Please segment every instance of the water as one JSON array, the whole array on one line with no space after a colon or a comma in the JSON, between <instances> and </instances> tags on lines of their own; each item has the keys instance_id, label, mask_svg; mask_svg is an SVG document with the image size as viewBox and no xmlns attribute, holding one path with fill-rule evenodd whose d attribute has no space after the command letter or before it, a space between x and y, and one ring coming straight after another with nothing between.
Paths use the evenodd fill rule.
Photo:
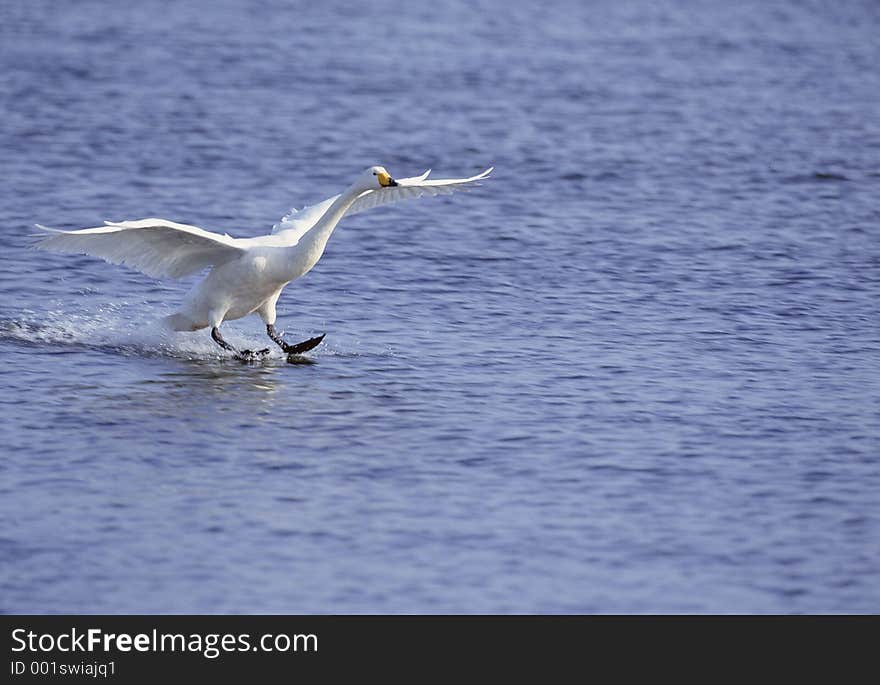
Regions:
<instances>
[{"instance_id":1,"label":"water","mask_svg":"<svg viewBox=\"0 0 880 685\"><path fill-rule=\"evenodd\" d=\"M487 0L366 7L326 3L4 3L0 12L0 132L3 268L0 272L0 350L3 356L0 437L0 610L20 612L869 612L880 611L880 330L876 311L880 293L880 11L876 2L515 3ZM470 175L494 163L495 178L473 193L383 207L342 222L317 269L284 291L278 323L292 341L327 331L309 366L287 364L279 352L259 365L234 362L201 333L167 337L156 326L193 282L160 281L86 257L49 255L29 249L33 222L74 229L112 219L161 216L244 237L265 232L289 209L334 195L373 162L402 177L433 167L438 176ZM227 337L238 345L270 345L256 317L226 325Z\"/></svg>"}]
</instances>

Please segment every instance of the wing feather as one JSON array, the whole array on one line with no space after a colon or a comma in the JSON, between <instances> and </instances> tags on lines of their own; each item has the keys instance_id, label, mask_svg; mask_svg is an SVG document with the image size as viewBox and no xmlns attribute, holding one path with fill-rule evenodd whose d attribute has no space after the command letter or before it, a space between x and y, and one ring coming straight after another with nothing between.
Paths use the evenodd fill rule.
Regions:
<instances>
[{"instance_id":1,"label":"wing feather","mask_svg":"<svg viewBox=\"0 0 880 685\"><path fill-rule=\"evenodd\" d=\"M51 235L40 238L35 246L40 249L63 253L85 254L101 258L111 263L129 266L151 276L178 278L204 269L208 267L225 263L245 253L239 241L227 235L210 232L195 226L155 218L134 221L106 222L104 226L70 231L64 231L36 225Z\"/></svg>"},{"instance_id":2,"label":"wing feather","mask_svg":"<svg viewBox=\"0 0 880 685\"><path fill-rule=\"evenodd\" d=\"M436 179L428 180L430 169L419 176L396 179L399 185L375 190L368 190L361 194L345 214L355 214L384 204L427 196L434 196L447 194L488 177L495 167L491 167L480 174L465 179ZM290 244L294 244L311 228L315 225L340 195L336 195L317 204L305 207L301 210L292 209L282 220L273 227L273 233L284 232Z\"/></svg>"},{"instance_id":3,"label":"wing feather","mask_svg":"<svg viewBox=\"0 0 880 685\"><path fill-rule=\"evenodd\" d=\"M468 178L458 179L427 179L430 169L418 177L397 179L398 185L375 190L365 191L352 205L346 214L355 214L380 205L427 196L433 196L450 194L457 190L466 190L468 185L489 177L495 167L491 167L481 173Z\"/></svg>"}]
</instances>

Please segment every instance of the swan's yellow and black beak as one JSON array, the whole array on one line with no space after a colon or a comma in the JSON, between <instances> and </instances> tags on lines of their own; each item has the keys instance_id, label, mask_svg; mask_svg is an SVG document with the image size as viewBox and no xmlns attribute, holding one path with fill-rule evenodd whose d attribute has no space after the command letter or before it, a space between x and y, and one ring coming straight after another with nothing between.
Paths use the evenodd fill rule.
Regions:
<instances>
[{"instance_id":1,"label":"swan's yellow and black beak","mask_svg":"<svg viewBox=\"0 0 880 685\"><path fill-rule=\"evenodd\" d=\"M381 172L377 175L379 183L382 187L391 187L399 185L387 172Z\"/></svg>"}]
</instances>

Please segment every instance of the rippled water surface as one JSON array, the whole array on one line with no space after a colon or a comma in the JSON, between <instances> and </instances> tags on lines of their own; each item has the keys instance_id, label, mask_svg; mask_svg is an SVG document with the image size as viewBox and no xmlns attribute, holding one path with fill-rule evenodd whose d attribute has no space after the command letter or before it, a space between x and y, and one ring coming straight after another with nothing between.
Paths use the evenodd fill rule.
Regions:
<instances>
[{"instance_id":1,"label":"rippled water surface","mask_svg":"<svg viewBox=\"0 0 880 685\"><path fill-rule=\"evenodd\" d=\"M333 3L4 3L0 9L0 212L4 259L0 277L0 517L0 609L11 612L873 612L880 610L880 69L880 6L873 2L481 2L337 6ZM278 321L292 340L327 331L310 364L288 364L280 353L257 365L235 362L202 333L163 335L155 321L172 310L192 282L159 281L88 257L48 255L30 249L33 222L71 228L156 215L239 236L263 234L289 209L336 194L373 162L405 177L432 167L439 176L468 175L495 164L495 176L475 192L384 207L343 220L316 269L283 292ZM224 327L235 344L264 346L261 322L255 316Z\"/></svg>"}]
</instances>

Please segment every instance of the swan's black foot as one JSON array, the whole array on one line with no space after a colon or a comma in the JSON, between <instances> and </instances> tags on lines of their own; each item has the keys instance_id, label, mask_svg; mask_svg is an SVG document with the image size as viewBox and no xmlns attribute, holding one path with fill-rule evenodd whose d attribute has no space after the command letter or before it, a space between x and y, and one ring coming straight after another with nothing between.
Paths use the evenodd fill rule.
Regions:
<instances>
[{"instance_id":1,"label":"swan's black foot","mask_svg":"<svg viewBox=\"0 0 880 685\"><path fill-rule=\"evenodd\" d=\"M281 336L276 330L272 324L267 324L267 333L272 340L281 347L282 350L289 355L294 355L301 354L312 349L322 342L326 334L321 335L293 345L289 344L283 340Z\"/></svg>"},{"instance_id":2,"label":"swan's black foot","mask_svg":"<svg viewBox=\"0 0 880 685\"><path fill-rule=\"evenodd\" d=\"M308 351L314 348L322 342L326 334L321 335L293 345L287 345L284 351L289 355L297 355Z\"/></svg>"},{"instance_id":3,"label":"swan's black foot","mask_svg":"<svg viewBox=\"0 0 880 685\"><path fill-rule=\"evenodd\" d=\"M249 361L270 353L269 347L258 351L246 350L238 350L233 346L223 339L219 332L218 328L214 327L211 332L212 339L223 349L234 353L235 358L244 361Z\"/></svg>"},{"instance_id":4,"label":"swan's black foot","mask_svg":"<svg viewBox=\"0 0 880 685\"><path fill-rule=\"evenodd\" d=\"M254 351L246 349L237 351L234 358L244 361L251 361L255 359L260 358L270 353L269 347L260 350Z\"/></svg>"}]
</instances>

